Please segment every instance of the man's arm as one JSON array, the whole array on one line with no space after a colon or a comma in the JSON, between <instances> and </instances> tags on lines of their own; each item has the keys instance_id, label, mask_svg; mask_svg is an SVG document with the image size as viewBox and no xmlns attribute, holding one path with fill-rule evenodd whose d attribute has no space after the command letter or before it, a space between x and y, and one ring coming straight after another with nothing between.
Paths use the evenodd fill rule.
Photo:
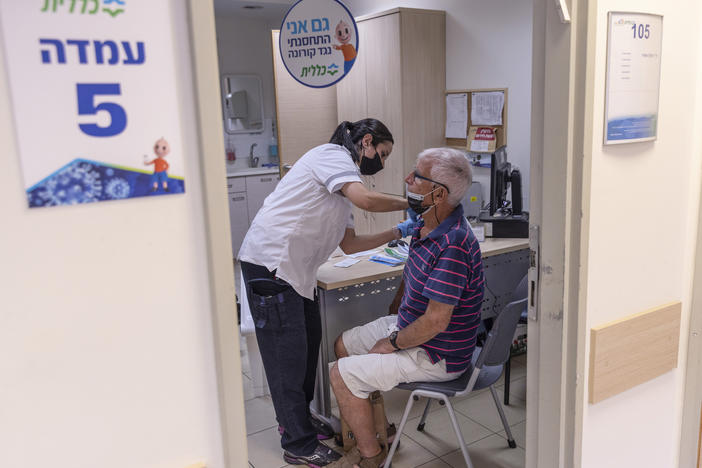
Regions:
<instances>
[{"instance_id":1,"label":"man's arm","mask_svg":"<svg viewBox=\"0 0 702 468\"><path fill-rule=\"evenodd\" d=\"M401 349L416 347L429 341L448 327L451 319L454 305L446 304L430 299L425 314L400 331L397 336L396 343ZM368 353L376 353L385 354L394 352L395 350L388 338L383 338L377 342Z\"/></svg>"},{"instance_id":2,"label":"man's arm","mask_svg":"<svg viewBox=\"0 0 702 468\"><path fill-rule=\"evenodd\" d=\"M399 286L396 294L388 309L388 315L397 315L399 311L399 308L401 304L404 293L404 279L402 279Z\"/></svg>"},{"instance_id":3,"label":"man's arm","mask_svg":"<svg viewBox=\"0 0 702 468\"><path fill-rule=\"evenodd\" d=\"M356 235L355 230L351 228L347 228L344 236L339 246L345 254L349 254L372 249L380 246L392 240L399 238L399 231L395 228L375 234L363 235Z\"/></svg>"},{"instance_id":4,"label":"man's arm","mask_svg":"<svg viewBox=\"0 0 702 468\"><path fill-rule=\"evenodd\" d=\"M404 210L408 208L408 204L406 199L401 197L368 190L361 182L347 182L341 189L342 193L356 206L366 211L377 212L387 212Z\"/></svg>"}]
</instances>

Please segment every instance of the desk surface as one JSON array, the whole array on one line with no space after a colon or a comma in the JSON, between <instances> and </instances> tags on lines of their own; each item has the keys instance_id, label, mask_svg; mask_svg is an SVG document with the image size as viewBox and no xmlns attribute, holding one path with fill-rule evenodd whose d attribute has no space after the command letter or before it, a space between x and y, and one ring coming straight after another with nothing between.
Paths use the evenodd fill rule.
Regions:
<instances>
[{"instance_id":1,"label":"desk surface","mask_svg":"<svg viewBox=\"0 0 702 468\"><path fill-rule=\"evenodd\" d=\"M368 256L360 257L361 261L347 268L334 267L333 265L342 260L341 256L325 262L319 269L317 275L318 287L327 290L335 289L363 282L372 281L401 274L405 264L393 267L369 261ZM480 244L482 257L486 258L492 256L520 250L528 248L528 239L522 238L517 239L509 238L488 238Z\"/></svg>"}]
</instances>

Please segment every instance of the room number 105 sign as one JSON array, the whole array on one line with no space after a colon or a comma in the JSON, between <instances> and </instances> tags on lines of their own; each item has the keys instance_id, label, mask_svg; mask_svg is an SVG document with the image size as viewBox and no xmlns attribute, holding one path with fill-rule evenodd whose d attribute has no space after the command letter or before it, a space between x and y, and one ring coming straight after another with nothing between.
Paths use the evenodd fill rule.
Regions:
<instances>
[{"instance_id":1,"label":"room number 105 sign","mask_svg":"<svg viewBox=\"0 0 702 468\"><path fill-rule=\"evenodd\" d=\"M613 144L628 143L655 139L657 134L659 90L662 41L662 16L651 14L610 12L609 23L604 140L604 144Z\"/></svg>"},{"instance_id":2,"label":"room number 105 sign","mask_svg":"<svg viewBox=\"0 0 702 468\"><path fill-rule=\"evenodd\" d=\"M183 160L174 50L174 39L171 8L176 8L170 0L134 1L130 0L0 0L0 27L9 80L25 189L30 207L63 205L184 192Z\"/></svg>"}]
</instances>

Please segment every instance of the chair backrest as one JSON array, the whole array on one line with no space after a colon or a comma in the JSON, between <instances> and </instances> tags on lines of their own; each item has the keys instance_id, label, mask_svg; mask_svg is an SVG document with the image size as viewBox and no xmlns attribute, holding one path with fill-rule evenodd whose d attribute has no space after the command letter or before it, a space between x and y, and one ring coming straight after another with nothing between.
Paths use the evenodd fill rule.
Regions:
<instances>
[{"instance_id":1,"label":"chair backrest","mask_svg":"<svg viewBox=\"0 0 702 468\"><path fill-rule=\"evenodd\" d=\"M525 275L516 288L513 294L513 301L507 304L495 320L476 363L475 367L480 368L484 365L493 366L504 364L510 356L511 346L516 328L522 313L527 308L527 276Z\"/></svg>"},{"instance_id":2,"label":"chair backrest","mask_svg":"<svg viewBox=\"0 0 702 468\"><path fill-rule=\"evenodd\" d=\"M514 290L512 300L516 301L517 300L523 299L528 297L528 275L524 275L520 282Z\"/></svg>"}]
</instances>

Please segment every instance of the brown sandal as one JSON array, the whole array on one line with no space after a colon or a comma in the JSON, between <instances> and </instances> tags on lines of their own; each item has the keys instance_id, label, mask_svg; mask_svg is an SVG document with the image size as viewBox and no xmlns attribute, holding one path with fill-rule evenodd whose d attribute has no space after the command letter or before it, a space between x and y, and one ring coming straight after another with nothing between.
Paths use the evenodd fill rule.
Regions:
<instances>
[{"instance_id":1,"label":"brown sandal","mask_svg":"<svg viewBox=\"0 0 702 468\"><path fill-rule=\"evenodd\" d=\"M387 451L381 446L381 451L375 457L363 457L357 447L354 447L340 459L326 466L325 468L354 468L357 466L361 468L379 468L384 461L387 455Z\"/></svg>"}]
</instances>

